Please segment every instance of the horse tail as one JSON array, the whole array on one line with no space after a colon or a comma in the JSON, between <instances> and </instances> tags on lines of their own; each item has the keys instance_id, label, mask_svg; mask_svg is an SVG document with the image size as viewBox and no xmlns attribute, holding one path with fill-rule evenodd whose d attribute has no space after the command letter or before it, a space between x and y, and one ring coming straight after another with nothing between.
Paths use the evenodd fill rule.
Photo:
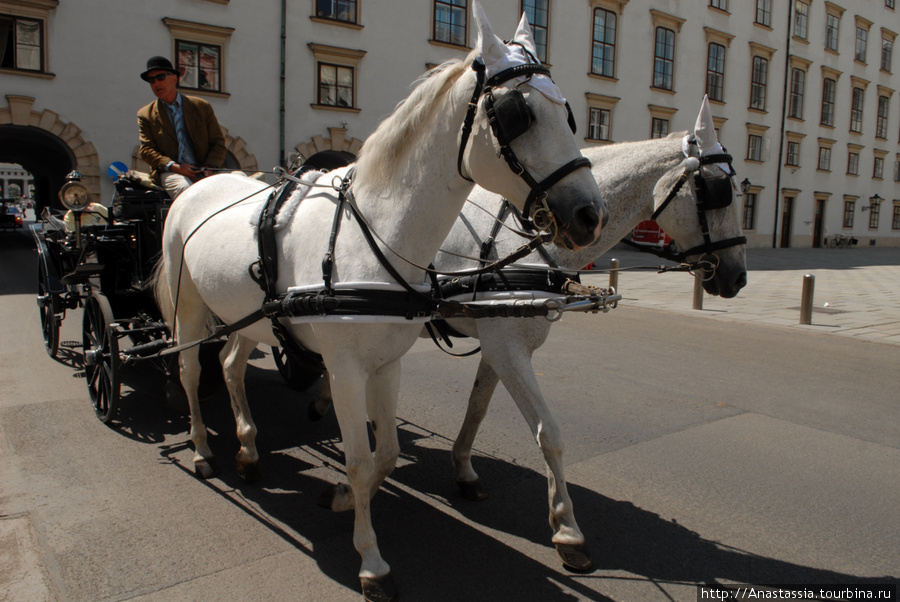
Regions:
<instances>
[{"instance_id":1,"label":"horse tail","mask_svg":"<svg viewBox=\"0 0 900 602\"><path fill-rule=\"evenodd\" d=\"M167 254L163 252L153 271L152 280L153 289L156 302L164 322L171 327L174 323L175 313L175 304L167 274Z\"/></svg>"}]
</instances>

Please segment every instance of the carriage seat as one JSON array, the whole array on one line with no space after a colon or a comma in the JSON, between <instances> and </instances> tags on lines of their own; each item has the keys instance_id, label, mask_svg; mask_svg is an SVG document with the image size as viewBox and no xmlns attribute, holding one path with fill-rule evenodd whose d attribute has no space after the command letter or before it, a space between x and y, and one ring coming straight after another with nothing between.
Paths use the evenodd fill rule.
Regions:
<instances>
[{"instance_id":1,"label":"carriage seat","mask_svg":"<svg viewBox=\"0 0 900 602\"><path fill-rule=\"evenodd\" d=\"M161 206L167 207L172 203L165 190L159 186L146 174L140 172L130 171L125 175L119 178L115 183L116 193L113 201L112 214L115 220L126 220L139 219L153 221L158 217L158 211Z\"/></svg>"}]
</instances>

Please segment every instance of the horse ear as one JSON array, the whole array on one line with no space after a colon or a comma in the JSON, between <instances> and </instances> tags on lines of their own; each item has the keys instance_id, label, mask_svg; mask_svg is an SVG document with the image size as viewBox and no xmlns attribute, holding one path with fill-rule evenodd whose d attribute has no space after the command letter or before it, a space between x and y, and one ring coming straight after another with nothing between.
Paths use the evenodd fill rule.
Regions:
<instances>
[{"instance_id":1,"label":"horse ear","mask_svg":"<svg viewBox=\"0 0 900 602\"><path fill-rule=\"evenodd\" d=\"M697 139L701 149L712 149L718 142L711 111L708 100L708 96L704 95L700 111L694 129L694 134Z\"/></svg>"},{"instance_id":2,"label":"horse ear","mask_svg":"<svg viewBox=\"0 0 900 602\"><path fill-rule=\"evenodd\" d=\"M526 14L523 12L515 35L513 40L521 44L534 56L537 54L536 43L533 36L533 32L528 21Z\"/></svg>"},{"instance_id":3,"label":"horse ear","mask_svg":"<svg viewBox=\"0 0 900 602\"><path fill-rule=\"evenodd\" d=\"M477 34L477 39L476 46L485 64L490 65L500 60L506 56L507 50L505 45L502 40L495 35L481 5L477 0L473 0L472 5L473 13Z\"/></svg>"}]
</instances>

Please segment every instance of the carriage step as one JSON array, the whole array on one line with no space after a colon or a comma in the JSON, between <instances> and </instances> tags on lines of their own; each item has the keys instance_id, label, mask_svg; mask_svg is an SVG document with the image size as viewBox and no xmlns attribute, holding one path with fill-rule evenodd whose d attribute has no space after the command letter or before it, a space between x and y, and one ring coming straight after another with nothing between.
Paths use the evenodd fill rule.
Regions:
<instances>
[{"instance_id":1,"label":"carriage step","mask_svg":"<svg viewBox=\"0 0 900 602\"><path fill-rule=\"evenodd\" d=\"M105 270L105 265L101 264L88 263L84 264L80 264L74 268L74 270L61 278L61 282L65 285L78 284L86 281L90 278L100 274Z\"/></svg>"}]
</instances>

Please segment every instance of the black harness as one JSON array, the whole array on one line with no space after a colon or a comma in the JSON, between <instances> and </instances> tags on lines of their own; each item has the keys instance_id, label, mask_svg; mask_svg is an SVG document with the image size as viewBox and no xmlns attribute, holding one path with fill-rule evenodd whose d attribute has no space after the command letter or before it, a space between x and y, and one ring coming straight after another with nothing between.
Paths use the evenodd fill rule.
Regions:
<instances>
[{"instance_id":1,"label":"black harness","mask_svg":"<svg viewBox=\"0 0 900 602\"><path fill-rule=\"evenodd\" d=\"M550 77L550 70L536 62L517 65L501 71L485 81L485 64L479 56L471 65L476 74L476 84L462 129L457 165L459 174L468 181L474 181L462 172L464 154L478 108L480 97L484 95L484 104L491 129L499 144L501 153L513 172L524 180L531 190L522 211L531 220L537 219L539 229L546 226L541 217L536 216L540 213L550 213L546 205L547 191L566 176L580 168L591 168L591 161L585 157L578 157L561 166L542 181L538 182L517 158L510 143L529 129L533 120L533 116L522 92L516 88L508 91L496 100L494 96L495 87L510 80L523 76L544 75ZM575 120L567 102L569 127L575 132Z\"/></svg>"},{"instance_id":2,"label":"black harness","mask_svg":"<svg viewBox=\"0 0 900 602\"><path fill-rule=\"evenodd\" d=\"M733 203L733 189L730 178L735 175L732 165L733 157L726 153L703 156L699 158L700 166L696 171L682 173L665 199L653 213L650 219L655 220L668 206L687 181L690 185L696 203L699 226L704 239L702 244L677 253L667 250L651 250L637 245L626 239L624 242L643 251L650 252L660 257L682 263L686 262L688 257L699 254L703 257L714 255L717 251L747 243L747 237L741 236L712 242L707 216L708 211L727 208ZM730 173L715 169L713 165L723 163L728 165ZM692 139L690 144L697 144ZM717 261L712 265L718 265Z\"/></svg>"}]
</instances>

